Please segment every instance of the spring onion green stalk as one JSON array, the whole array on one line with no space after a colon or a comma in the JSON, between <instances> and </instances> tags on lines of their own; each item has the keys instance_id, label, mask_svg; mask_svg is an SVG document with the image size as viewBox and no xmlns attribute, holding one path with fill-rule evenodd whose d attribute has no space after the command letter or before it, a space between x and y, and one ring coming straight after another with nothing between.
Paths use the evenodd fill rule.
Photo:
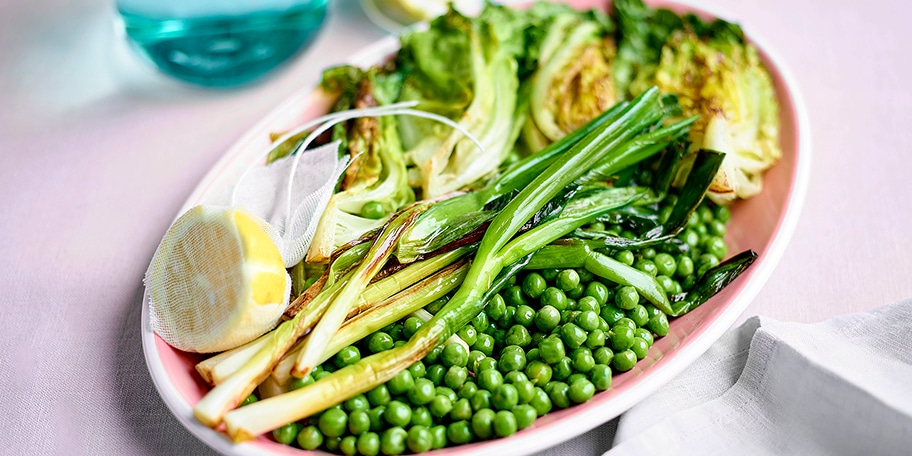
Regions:
<instances>
[{"instance_id":1,"label":"spring onion green stalk","mask_svg":"<svg viewBox=\"0 0 912 456\"><path fill-rule=\"evenodd\" d=\"M674 317L686 314L706 301L727 286L752 265L758 255L752 250L746 250L721 263L717 266L709 270L698 280L693 289L686 293L682 293L671 297L671 303L672 311L669 315Z\"/></svg>"},{"instance_id":2,"label":"spring onion green stalk","mask_svg":"<svg viewBox=\"0 0 912 456\"><path fill-rule=\"evenodd\" d=\"M554 160L587 135L597 128L615 120L628 103L622 102L597 117L582 127L538 152L524 158L510 167L494 182L481 189L450 198L439 203L421 215L417 223L404 234L396 253L397 258L402 262L409 262L422 255L436 250L468 234L496 215L496 210L484 210L487 206L527 185L536 176L545 170Z\"/></svg>"},{"instance_id":3,"label":"spring onion green stalk","mask_svg":"<svg viewBox=\"0 0 912 456\"><path fill-rule=\"evenodd\" d=\"M342 288L337 296L326 310L306 340L305 345L297 358L292 374L301 378L317 365L323 350L342 324L357 297L386 263L402 234L417 218L419 214L427 208L428 204L416 204L393 216L369 249L364 259L354 271L354 275Z\"/></svg>"},{"instance_id":4,"label":"spring onion green stalk","mask_svg":"<svg viewBox=\"0 0 912 456\"><path fill-rule=\"evenodd\" d=\"M474 250L475 246L464 246L419 262L415 262L396 272L367 286L358 298L349 314L349 318L372 307L403 290L457 261ZM266 344L269 336L267 334L234 350L227 351L198 363L196 369L210 385L217 385L239 370L256 352ZM301 343L300 341L275 369L276 372L284 369L286 374L290 374L292 360L288 360L290 353L299 354ZM350 272L346 277L332 285L327 291L335 295L342 285L351 276ZM325 309L325 305L320 308L308 308L307 312L321 314ZM304 334L311 329L315 322L303 330ZM284 364L288 369L280 368Z\"/></svg>"},{"instance_id":5,"label":"spring onion green stalk","mask_svg":"<svg viewBox=\"0 0 912 456\"><path fill-rule=\"evenodd\" d=\"M420 308L410 314L424 322L428 322L433 318L433 314L422 308ZM458 334L453 334L446 342L446 344L455 343L463 346L467 353L472 350L468 343L463 340Z\"/></svg>"},{"instance_id":6,"label":"spring onion green stalk","mask_svg":"<svg viewBox=\"0 0 912 456\"><path fill-rule=\"evenodd\" d=\"M461 284L468 269L467 260L448 265L434 274L395 295L376 304L362 312L347 319L330 341L319 360L321 364L343 348L394 322L420 310L433 301L444 296ZM277 385L286 385L291 378L291 372L297 355L304 345L299 343L298 346L282 359L274 370L272 377Z\"/></svg>"},{"instance_id":7,"label":"spring onion green stalk","mask_svg":"<svg viewBox=\"0 0 912 456\"><path fill-rule=\"evenodd\" d=\"M285 424L311 415L387 381L425 355L477 315L484 307L483 297L507 262L501 251L531 217L581 175L611 154L640 131L658 121L663 116L657 90L651 89L644 92L629 104L614 122L600 126L558 158L519 192L492 221L480 244L474 260L463 283L444 307L403 345L365 358L305 387L233 410L224 417L227 432L236 441L247 440Z\"/></svg>"}]
</instances>

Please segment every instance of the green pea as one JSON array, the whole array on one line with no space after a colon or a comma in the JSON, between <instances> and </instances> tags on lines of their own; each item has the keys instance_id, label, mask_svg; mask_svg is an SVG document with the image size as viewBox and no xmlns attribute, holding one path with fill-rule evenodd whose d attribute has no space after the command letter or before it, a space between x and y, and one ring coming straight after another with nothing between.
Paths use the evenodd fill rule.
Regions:
<instances>
[{"instance_id":1,"label":"green pea","mask_svg":"<svg viewBox=\"0 0 912 456\"><path fill-rule=\"evenodd\" d=\"M519 324L517 324L510 327L505 337L504 343L510 345L514 345L522 347L528 346L531 342L531 336L527 328Z\"/></svg>"},{"instance_id":2,"label":"green pea","mask_svg":"<svg viewBox=\"0 0 912 456\"><path fill-rule=\"evenodd\" d=\"M444 365L448 367L453 366L458 366L463 367L467 364L468 358L468 351L462 344L454 343L448 343L444 348L443 352L441 355L441 360Z\"/></svg>"},{"instance_id":3,"label":"green pea","mask_svg":"<svg viewBox=\"0 0 912 456\"><path fill-rule=\"evenodd\" d=\"M715 206L714 211L714 218L724 223L729 221L731 216L730 210L727 206L723 206L719 205L720 206Z\"/></svg>"},{"instance_id":4,"label":"green pea","mask_svg":"<svg viewBox=\"0 0 912 456\"><path fill-rule=\"evenodd\" d=\"M592 331L598 328L600 324L599 315L595 312L590 310L586 310L579 313L574 320L577 326L586 331Z\"/></svg>"},{"instance_id":5,"label":"green pea","mask_svg":"<svg viewBox=\"0 0 912 456\"><path fill-rule=\"evenodd\" d=\"M443 395L450 399L451 402L454 402L458 400L458 396L454 390L448 387L444 386L439 386L435 388L435 392L438 396Z\"/></svg>"},{"instance_id":6,"label":"green pea","mask_svg":"<svg viewBox=\"0 0 912 456\"><path fill-rule=\"evenodd\" d=\"M527 305L522 305L516 308L514 318L515 322L525 327L530 327L533 323L536 315L536 311L531 307Z\"/></svg>"},{"instance_id":7,"label":"green pea","mask_svg":"<svg viewBox=\"0 0 912 456\"><path fill-rule=\"evenodd\" d=\"M578 379L570 384L568 391L568 396L571 401L578 404L588 401L594 394L596 390L594 384L585 378Z\"/></svg>"},{"instance_id":8,"label":"green pea","mask_svg":"<svg viewBox=\"0 0 912 456\"><path fill-rule=\"evenodd\" d=\"M604 346L607 335L600 329L595 329L590 331L588 335L585 343L585 347L592 349L596 349L600 347Z\"/></svg>"},{"instance_id":9,"label":"green pea","mask_svg":"<svg viewBox=\"0 0 912 456\"><path fill-rule=\"evenodd\" d=\"M632 320L637 327L643 326L649 321L650 316L646 308L642 305L638 304L631 309L626 312L627 317Z\"/></svg>"},{"instance_id":10,"label":"green pea","mask_svg":"<svg viewBox=\"0 0 912 456\"><path fill-rule=\"evenodd\" d=\"M444 384L448 387L455 390L461 387L466 381L468 377L468 371L465 367L455 366L451 366L447 371L444 377Z\"/></svg>"},{"instance_id":11,"label":"green pea","mask_svg":"<svg viewBox=\"0 0 912 456\"><path fill-rule=\"evenodd\" d=\"M711 254L718 259L724 258L727 253L727 247L724 241L721 237L712 236L708 240L706 244L706 251Z\"/></svg>"},{"instance_id":12,"label":"green pea","mask_svg":"<svg viewBox=\"0 0 912 456\"><path fill-rule=\"evenodd\" d=\"M473 416L471 421L472 429L476 436L482 439L487 439L493 437L494 433L493 428L493 423L495 416L495 412L489 408L485 408L477 411Z\"/></svg>"},{"instance_id":13,"label":"green pea","mask_svg":"<svg viewBox=\"0 0 912 456\"><path fill-rule=\"evenodd\" d=\"M684 278L693 274L694 272L694 265L693 260L687 256L683 256L678 259L678 263L675 272L675 276L679 278Z\"/></svg>"},{"instance_id":14,"label":"green pea","mask_svg":"<svg viewBox=\"0 0 912 456\"><path fill-rule=\"evenodd\" d=\"M641 259L636 261L634 265L635 268L648 274L654 277L658 274L657 268L654 262L650 260L646 259Z\"/></svg>"},{"instance_id":15,"label":"green pea","mask_svg":"<svg viewBox=\"0 0 912 456\"><path fill-rule=\"evenodd\" d=\"M556 363L566 355L563 340L557 337L550 337L541 341L538 347L540 351L540 355L542 360L549 364L553 364Z\"/></svg>"},{"instance_id":16,"label":"green pea","mask_svg":"<svg viewBox=\"0 0 912 456\"><path fill-rule=\"evenodd\" d=\"M442 425L437 425L430 429L432 436L433 440L432 449L439 449L444 448L447 444L447 430L446 426Z\"/></svg>"},{"instance_id":17,"label":"green pea","mask_svg":"<svg viewBox=\"0 0 912 456\"><path fill-rule=\"evenodd\" d=\"M643 339L638 337L634 337L632 346L630 348L635 354L638 360L645 358L648 352L649 344Z\"/></svg>"},{"instance_id":18,"label":"green pea","mask_svg":"<svg viewBox=\"0 0 912 456\"><path fill-rule=\"evenodd\" d=\"M423 425L417 425L411 427L408 432L407 435L406 443L409 450L414 453L419 453L429 451L433 445L433 438L429 429Z\"/></svg>"},{"instance_id":19,"label":"green pea","mask_svg":"<svg viewBox=\"0 0 912 456\"><path fill-rule=\"evenodd\" d=\"M525 372L530 381L534 383L535 386L543 386L551 380L552 374L552 368L546 362L537 360L529 363L526 368Z\"/></svg>"},{"instance_id":20,"label":"green pea","mask_svg":"<svg viewBox=\"0 0 912 456\"><path fill-rule=\"evenodd\" d=\"M382 203L375 201L370 201L362 205L360 213L362 217L375 220L383 219L389 214Z\"/></svg>"},{"instance_id":21,"label":"green pea","mask_svg":"<svg viewBox=\"0 0 912 456\"><path fill-rule=\"evenodd\" d=\"M434 383L430 380L426 378L419 378L414 381L414 386L407 391L407 396L410 402L417 405L423 405L428 403L433 399L436 394L434 388Z\"/></svg>"},{"instance_id":22,"label":"green pea","mask_svg":"<svg viewBox=\"0 0 912 456\"><path fill-rule=\"evenodd\" d=\"M478 335L472 348L482 353L486 356L490 356L493 354L494 346L494 338L487 334L482 333Z\"/></svg>"},{"instance_id":23,"label":"green pea","mask_svg":"<svg viewBox=\"0 0 912 456\"><path fill-rule=\"evenodd\" d=\"M422 320L416 317L412 316L407 318L403 324L403 335L405 339L410 339L414 334L424 323Z\"/></svg>"},{"instance_id":24,"label":"green pea","mask_svg":"<svg viewBox=\"0 0 912 456\"><path fill-rule=\"evenodd\" d=\"M651 346L654 342L654 338L652 333L648 329L642 328L637 328L634 332L635 337L643 339L647 344L647 346Z\"/></svg>"},{"instance_id":25,"label":"green pea","mask_svg":"<svg viewBox=\"0 0 912 456\"><path fill-rule=\"evenodd\" d=\"M318 422L318 426L320 430L325 436L334 437L338 437L343 435L347 429L347 422L348 416L343 410L331 408L323 412L320 416Z\"/></svg>"},{"instance_id":26,"label":"green pea","mask_svg":"<svg viewBox=\"0 0 912 456\"><path fill-rule=\"evenodd\" d=\"M496 294L487 304L485 307L486 312L489 320L497 321L502 317L506 309L506 304L501 294Z\"/></svg>"},{"instance_id":27,"label":"green pea","mask_svg":"<svg viewBox=\"0 0 912 456\"><path fill-rule=\"evenodd\" d=\"M436 395L433 400L429 403L428 408L429 412L434 416L438 418L441 418L449 414L452 409L453 405L451 400L447 396L443 395Z\"/></svg>"},{"instance_id":28,"label":"green pea","mask_svg":"<svg viewBox=\"0 0 912 456\"><path fill-rule=\"evenodd\" d=\"M546 281L549 282L553 282L555 281L559 271L557 269L551 268L547 268L549 269L545 269L541 270L541 274Z\"/></svg>"},{"instance_id":29,"label":"green pea","mask_svg":"<svg viewBox=\"0 0 912 456\"><path fill-rule=\"evenodd\" d=\"M307 386L316 381L313 376L313 373L310 373L301 378L292 377L291 382L288 386L289 389L294 390Z\"/></svg>"},{"instance_id":30,"label":"green pea","mask_svg":"<svg viewBox=\"0 0 912 456\"><path fill-rule=\"evenodd\" d=\"M387 405L384 414L384 420L393 426L406 427L411 421L411 408L406 404L397 400L392 400Z\"/></svg>"},{"instance_id":31,"label":"green pea","mask_svg":"<svg viewBox=\"0 0 912 456\"><path fill-rule=\"evenodd\" d=\"M684 232L678 235L678 239L682 241L692 249L698 248L700 238L698 233L692 228L684 229Z\"/></svg>"},{"instance_id":32,"label":"green pea","mask_svg":"<svg viewBox=\"0 0 912 456\"><path fill-rule=\"evenodd\" d=\"M668 334L669 330L669 323L667 317L663 312L650 318L646 325L647 329L659 337L663 337Z\"/></svg>"},{"instance_id":33,"label":"green pea","mask_svg":"<svg viewBox=\"0 0 912 456\"><path fill-rule=\"evenodd\" d=\"M509 345L501 352L501 356L498 362L498 368L504 373L516 370L520 370L524 369L526 364L525 353L519 345Z\"/></svg>"},{"instance_id":34,"label":"green pea","mask_svg":"<svg viewBox=\"0 0 912 456\"><path fill-rule=\"evenodd\" d=\"M528 296L534 299L538 299L541 295L547 286L546 280L539 273L532 272L527 275L523 281L522 288L523 292Z\"/></svg>"},{"instance_id":35,"label":"green pea","mask_svg":"<svg viewBox=\"0 0 912 456\"><path fill-rule=\"evenodd\" d=\"M352 456L357 454L357 436L350 435L343 438L340 443L339 449L344 455L348 456Z\"/></svg>"},{"instance_id":36,"label":"green pea","mask_svg":"<svg viewBox=\"0 0 912 456\"><path fill-rule=\"evenodd\" d=\"M574 370L581 373L587 373L595 366L595 361L591 350L585 347L581 347L573 351L570 356Z\"/></svg>"},{"instance_id":37,"label":"green pea","mask_svg":"<svg viewBox=\"0 0 912 456\"><path fill-rule=\"evenodd\" d=\"M532 398L534 393L534 389L535 385L531 381L527 380L516 381L513 385L516 388L518 401L519 404L524 404L529 402Z\"/></svg>"},{"instance_id":38,"label":"green pea","mask_svg":"<svg viewBox=\"0 0 912 456\"><path fill-rule=\"evenodd\" d=\"M620 325L629 327L631 330L635 330L637 327L635 323L632 319L626 317L619 320L618 321L615 325L616 326Z\"/></svg>"},{"instance_id":39,"label":"green pea","mask_svg":"<svg viewBox=\"0 0 912 456\"><path fill-rule=\"evenodd\" d=\"M612 349L616 352L626 350L632 346L634 337L634 329L622 324L619 324L614 326L609 334Z\"/></svg>"},{"instance_id":40,"label":"green pea","mask_svg":"<svg viewBox=\"0 0 912 456\"><path fill-rule=\"evenodd\" d=\"M677 266L674 257L667 253L658 253L653 260L657 270L658 274L670 277L674 274Z\"/></svg>"},{"instance_id":41,"label":"green pea","mask_svg":"<svg viewBox=\"0 0 912 456\"><path fill-rule=\"evenodd\" d=\"M544 339L544 334L536 332L538 333L534 333L542 336L536 339L534 334L532 340L531 345L535 347L528 350L526 354L527 363L533 361L540 359L540 352L537 346L540 342L540 341Z\"/></svg>"},{"instance_id":42,"label":"green pea","mask_svg":"<svg viewBox=\"0 0 912 456\"><path fill-rule=\"evenodd\" d=\"M586 332L581 328L575 324L571 323L566 323L561 328L561 336L566 346L575 349L580 347L585 343L587 336Z\"/></svg>"},{"instance_id":43,"label":"green pea","mask_svg":"<svg viewBox=\"0 0 912 456\"><path fill-rule=\"evenodd\" d=\"M720 262L718 257L709 253L705 253L700 255L697 261L698 266L696 275L699 277L703 276L708 270L718 266Z\"/></svg>"},{"instance_id":44,"label":"green pea","mask_svg":"<svg viewBox=\"0 0 912 456\"><path fill-rule=\"evenodd\" d=\"M572 360L568 357L565 356L560 360L552 366L553 374L552 376L554 380L561 381L565 380L573 373L572 364Z\"/></svg>"},{"instance_id":45,"label":"green pea","mask_svg":"<svg viewBox=\"0 0 912 456\"><path fill-rule=\"evenodd\" d=\"M368 410L371 405L367 397L363 394L359 394L350 398L343 402L343 409L348 412L352 412L358 410Z\"/></svg>"},{"instance_id":46,"label":"green pea","mask_svg":"<svg viewBox=\"0 0 912 456\"><path fill-rule=\"evenodd\" d=\"M580 298L577 302L576 309L582 312L591 311L597 315L600 311L600 306L595 298L587 295Z\"/></svg>"},{"instance_id":47,"label":"green pea","mask_svg":"<svg viewBox=\"0 0 912 456\"><path fill-rule=\"evenodd\" d=\"M656 278L657 282L661 285L662 289L668 294L673 294L675 291L676 282L668 276L662 275L658 275Z\"/></svg>"},{"instance_id":48,"label":"green pea","mask_svg":"<svg viewBox=\"0 0 912 456\"><path fill-rule=\"evenodd\" d=\"M537 416L543 416L551 411L552 406L550 396L540 387L535 387L533 397L528 404L535 410Z\"/></svg>"},{"instance_id":49,"label":"green pea","mask_svg":"<svg viewBox=\"0 0 912 456\"><path fill-rule=\"evenodd\" d=\"M520 370L513 370L504 375L504 383L514 384L521 381L527 381L528 377Z\"/></svg>"},{"instance_id":50,"label":"green pea","mask_svg":"<svg viewBox=\"0 0 912 456\"><path fill-rule=\"evenodd\" d=\"M389 402L391 397L388 388L385 383L376 387L369 391L366 395L371 405L376 406L381 405L385 405Z\"/></svg>"},{"instance_id":51,"label":"green pea","mask_svg":"<svg viewBox=\"0 0 912 456\"><path fill-rule=\"evenodd\" d=\"M298 433L296 439L297 444L302 448L308 450L314 450L320 447L323 443L324 438L322 432L315 426L312 425L303 427Z\"/></svg>"},{"instance_id":52,"label":"green pea","mask_svg":"<svg viewBox=\"0 0 912 456\"><path fill-rule=\"evenodd\" d=\"M615 254L614 259L626 265L630 266L634 264L634 254L630 251L626 250L622 250Z\"/></svg>"},{"instance_id":53,"label":"green pea","mask_svg":"<svg viewBox=\"0 0 912 456\"><path fill-rule=\"evenodd\" d=\"M695 286L696 280L696 276L694 275L690 275L686 277L680 282L683 290L688 291L689 291Z\"/></svg>"},{"instance_id":54,"label":"green pea","mask_svg":"<svg viewBox=\"0 0 912 456\"><path fill-rule=\"evenodd\" d=\"M539 309L535 316L534 322L538 329L545 332L550 331L558 325L560 321L560 311L552 305L545 305Z\"/></svg>"},{"instance_id":55,"label":"green pea","mask_svg":"<svg viewBox=\"0 0 912 456\"><path fill-rule=\"evenodd\" d=\"M460 398L464 398L469 399L478 391L478 387L474 381L467 381L457 390L457 396Z\"/></svg>"},{"instance_id":56,"label":"green pea","mask_svg":"<svg viewBox=\"0 0 912 456\"><path fill-rule=\"evenodd\" d=\"M500 437L506 437L514 434L517 430L517 423L515 415L510 410L501 410L496 413L493 423L494 434Z\"/></svg>"},{"instance_id":57,"label":"green pea","mask_svg":"<svg viewBox=\"0 0 912 456\"><path fill-rule=\"evenodd\" d=\"M415 381L410 371L406 369L398 373L397 375L387 382L388 389L391 395L397 395L404 394L413 389L415 385Z\"/></svg>"},{"instance_id":58,"label":"green pea","mask_svg":"<svg viewBox=\"0 0 912 456\"><path fill-rule=\"evenodd\" d=\"M239 406L240 407L251 404L257 402L258 399L255 393L251 393L243 400ZM313 383L312 377L308 374L305 378L311 380L307 383L296 386L295 383L296 380L300 381L305 379L293 378L290 387L292 390L297 389L301 387L306 386L306 384Z\"/></svg>"},{"instance_id":59,"label":"green pea","mask_svg":"<svg viewBox=\"0 0 912 456\"><path fill-rule=\"evenodd\" d=\"M492 336L494 339L495 343L495 347L502 346L504 345L504 340L506 336L506 331L501 329L496 329L493 334Z\"/></svg>"},{"instance_id":60,"label":"green pea","mask_svg":"<svg viewBox=\"0 0 912 456\"><path fill-rule=\"evenodd\" d=\"M639 295L635 288L631 286L621 286L616 292L615 299L615 303L618 308L625 310L633 309L639 302Z\"/></svg>"},{"instance_id":61,"label":"green pea","mask_svg":"<svg viewBox=\"0 0 912 456\"><path fill-rule=\"evenodd\" d=\"M490 323L487 312L482 311L472 319L471 324L476 330L477 332L482 333L487 330Z\"/></svg>"},{"instance_id":62,"label":"green pea","mask_svg":"<svg viewBox=\"0 0 912 456\"><path fill-rule=\"evenodd\" d=\"M340 368L360 361L360 352L356 346L346 346L333 356L333 363Z\"/></svg>"},{"instance_id":63,"label":"green pea","mask_svg":"<svg viewBox=\"0 0 912 456\"><path fill-rule=\"evenodd\" d=\"M447 427L447 439L451 442L458 444L464 444L470 442L473 436L470 424L466 420L461 420L450 423Z\"/></svg>"},{"instance_id":64,"label":"green pea","mask_svg":"<svg viewBox=\"0 0 912 456\"><path fill-rule=\"evenodd\" d=\"M479 362L475 373L486 370L497 370L497 360L489 356Z\"/></svg>"},{"instance_id":65,"label":"green pea","mask_svg":"<svg viewBox=\"0 0 912 456\"><path fill-rule=\"evenodd\" d=\"M503 377L500 371L494 369L490 369L476 373L476 379L479 388L492 392L503 383Z\"/></svg>"},{"instance_id":66,"label":"green pea","mask_svg":"<svg viewBox=\"0 0 912 456\"><path fill-rule=\"evenodd\" d=\"M597 391L604 391L611 387L612 380L612 373L610 367L605 364L596 364L589 373L589 378Z\"/></svg>"},{"instance_id":67,"label":"green pea","mask_svg":"<svg viewBox=\"0 0 912 456\"><path fill-rule=\"evenodd\" d=\"M382 433L380 437L380 451L386 455L396 455L404 453L406 448L406 442L408 434L402 427L391 427Z\"/></svg>"},{"instance_id":68,"label":"green pea","mask_svg":"<svg viewBox=\"0 0 912 456\"><path fill-rule=\"evenodd\" d=\"M513 385L504 383L497 387L492 393L491 402L495 409L502 410L509 410L516 406L518 402L518 393L516 387Z\"/></svg>"},{"instance_id":69,"label":"green pea","mask_svg":"<svg viewBox=\"0 0 912 456\"><path fill-rule=\"evenodd\" d=\"M556 280L556 286L565 292L569 291L577 287L580 282L580 277L577 271L573 269L564 269L558 273Z\"/></svg>"},{"instance_id":70,"label":"green pea","mask_svg":"<svg viewBox=\"0 0 912 456\"><path fill-rule=\"evenodd\" d=\"M296 422L292 422L274 429L272 433L274 439L278 442L289 446L296 438L299 431L299 426Z\"/></svg>"},{"instance_id":71,"label":"green pea","mask_svg":"<svg viewBox=\"0 0 912 456\"><path fill-rule=\"evenodd\" d=\"M469 399L461 398L456 401L453 405L453 408L450 413L449 416L451 420L467 420L471 419L472 415L472 408Z\"/></svg>"},{"instance_id":72,"label":"green pea","mask_svg":"<svg viewBox=\"0 0 912 456\"><path fill-rule=\"evenodd\" d=\"M524 429L533 424L537 417L537 413L534 407L529 404L520 404L512 410L514 417L515 415L516 424L518 429Z\"/></svg>"},{"instance_id":73,"label":"green pea","mask_svg":"<svg viewBox=\"0 0 912 456\"><path fill-rule=\"evenodd\" d=\"M469 371L473 372L477 372L479 364L482 360L488 356L487 354L477 349L474 349L469 352L469 358L466 366ZM492 351L493 353L493 346Z\"/></svg>"},{"instance_id":74,"label":"green pea","mask_svg":"<svg viewBox=\"0 0 912 456\"><path fill-rule=\"evenodd\" d=\"M479 389L472 397L470 400L473 410L478 411L487 408L491 408L491 399L492 395L490 391L483 389Z\"/></svg>"},{"instance_id":75,"label":"green pea","mask_svg":"<svg viewBox=\"0 0 912 456\"><path fill-rule=\"evenodd\" d=\"M439 358L442 353L444 348L443 345L438 345L431 350L424 358L422 361L426 363L426 365L430 365L438 362Z\"/></svg>"},{"instance_id":76,"label":"green pea","mask_svg":"<svg viewBox=\"0 0 912 456\"><path fill-rule=\"evenodd\" d=\"M587 284L584 294L587 296L594 298L599 307L605 305L608 300L609 293L608 289L605 285L600 282L592 281Z\"/></svg>"},{"instance_id":77,"label":"green pea","mask_svg":"<svg viewBox=\"0 0 912 456\"><path fill-rule=\"evenodd\" d=\"M425 378L431 381L435 386L442 384L447 369L444 365L440 364L433 364L427 368L427 372Z\"/></svg>"},{"instance_id":78,"label":"green pea","mask_svg":"<svg viewBox=\"0 0 912 456\"><path fill-rule=\"evenodd\" d=\"M414 425L431 426L433 423L433 418L429 411L426 407L422 406L417 406L412 409L411 425L416 426Z\"/></svg>"},{"instance_id":79,"label":"green pea","mask_svg":"<svg viewBox=\"0 0 912 456\"><path fill-rule=\"evenodd\" d=\"M497 321L498 325L502 328L507 328L514 324L517 307L508 305L505 310L503 316Z\"/></svg>"},{"instance_id":80,"label":"green pea","mask_svg":"<svg viewBox=\"0 0 912 456\"><path fill-rule=\"evenodd\" d=\"M383 416L385 412L386 406L381 405L373 408L367 411L370 422L370 431L380 431L386 428L385 423Z\"/></svg>"},{"instance_id":81,"label":"green pea","mask_svg":"<svg viewBox=\"0 0 912 456\"><path fill-rule=\"evenodd\" d=\"M458 336L471 347L476 341L478 333L474 327L469 324L460 329L457 333Z\"/></svg>"},{"instance_id":82,"label":"green pea","mask_svg":"<svg viewBox=\"0 0 912 456\"><path fill-rule=\"evenodd\" d=\"M600 314L601 318L605 320L609 325L613 325L617 323L620 319L625 317L626 315L623 310L619 308L612 304L607 304L602 307Z\"/></svg>"},{"instance_id":83,"label":"green pea","mask_svg":"<svg viewBox=\"0 0 912 456\"><path fill-rule=\"evenodd\" d=\"M567 408L570 404L569 393L569 384L557 381L551 383L552 386L549 393L550 400L553 406L559 409Z\"/></svg>"},{"instance_id":84,"label":"green pea","mask_svg":"<svg viewBox=\"0 0 912 456\"><path fill-rule=\"evenodd\" d=\"M636 354L632 350L628 349L622 351L616 352L612 361L612 367L619 372L625 372L631 370L635 366L637 359Z\"/></svg>"},{"instance_id":85,"label":"green pea","mask_svg":"<svg viewBox=\"0 0 912 456\"><path fill-rule=\"evenodd\" d=\"M540 299L541 306L551 306L555 308L559 311L566 310L567 308L567 298L565 294L561 289L554 287L547 287L544 291Z\"/></svg>"},{"instance_id":86,"label":"green pea","mask_svg":"<svg viewBox=\"0 0 912 456\"><path fill-rule=\"evenodd\" d=\"M512 306L514 307L526 304L526 300L521 287L514 285L506 288L503 292L503 298L507 306Z\"/></svg>"},{"instance_id":87,"label":"green pea","mask_svg":"<svg viewBox=\"0 0 912 456\"><path fill-rule=\"evenodd\" d=\"M707 224L709 233L710 233L721 238L725 236L727 229L725 223L721 221L717 220L713 220Z\"/></svg>"},{"instance_id":88,"label":"green pea","mask_svg":"<svg viewBox=\"0 0 912 456\"><path fill-rule=\"evenodd\" d=\"M584 294L585 290L585 286L582 284L578 284L577 286L570 290L566 292L567 297L571 299L568 300L568 308L575 308L575 304L574 300L581 298Z\"/></svg>"}]
</instances>

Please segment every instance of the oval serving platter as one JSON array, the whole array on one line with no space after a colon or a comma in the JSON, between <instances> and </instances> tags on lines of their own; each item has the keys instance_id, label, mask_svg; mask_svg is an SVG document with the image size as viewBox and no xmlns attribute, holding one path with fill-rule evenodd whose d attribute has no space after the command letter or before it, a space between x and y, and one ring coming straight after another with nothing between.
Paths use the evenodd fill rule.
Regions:
<instances>
[{"instance_id":1,"label":"oval serving platter","mask_svg":"<svg viewBox=\"0 0 912 456\"><path fill-rule=\"evenodd\" d=\"M541 450L577 436L621 414L666 383L692 363L734 324L763 286L781 257L792 234L803 202L808 180L810 161L809 125L801 98L782 61L746 26L745 34L757 48L773 79L780 105L780 143L783 154L780 162L766 173L762 194L732 206L732 216L725 239L730 251L755 250L760 256L751 268L718 295L685 316L672 320L669 335L656 340L646 357L630 371L615 375L611 389L597 394L589 402L548 414L514 436L432 451L430 455L463 455L525 454ZM158 392L177 419L195 436L219 452L232 455L301 455L313 453L274 442L266 436L240 444L233 444L225 434L202 425L193 418L192 408L209 389L193 368L200 359L199 355L182 352L171 347L152 331L149 322L148 296L144 295L141 334L146 363ZM308 88L294 94L256 125L221 158L199 184L175 217L194 206L217 198L233 184L248 165L260 159L270 144L269 133L287 130L325 113L333 100L320 91ZM346 63L367 67L386 59L398 50L398 39L390 36L365 49ZM646 0L651 7L665 7L680 12L692 12L704 18L720 17L734 19L693 4L679 2ZM580 9L605 7L605 0L573 0L566 2Z\"/></svg>"}]
</instances>

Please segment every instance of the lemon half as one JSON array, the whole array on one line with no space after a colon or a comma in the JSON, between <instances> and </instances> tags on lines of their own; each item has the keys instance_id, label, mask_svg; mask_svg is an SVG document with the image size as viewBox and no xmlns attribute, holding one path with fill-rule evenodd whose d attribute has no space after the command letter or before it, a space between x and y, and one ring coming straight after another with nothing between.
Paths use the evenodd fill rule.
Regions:
<instances>
[{"instance_id":1,"label":"lemon half","mask_svg":"<svg viewBox=\"0 0 912 456\"><path fill-rule=\"evenodd\" d=\"M180 216L168 230L154 255L145 280L149 294L153 329L169 344L180 350L203 353L223 351L239 346L267 332L276 325L288 303L291 281L278 248L263 228L260 219L242 209L196 206Z\"/></svg>"}]
</instances>

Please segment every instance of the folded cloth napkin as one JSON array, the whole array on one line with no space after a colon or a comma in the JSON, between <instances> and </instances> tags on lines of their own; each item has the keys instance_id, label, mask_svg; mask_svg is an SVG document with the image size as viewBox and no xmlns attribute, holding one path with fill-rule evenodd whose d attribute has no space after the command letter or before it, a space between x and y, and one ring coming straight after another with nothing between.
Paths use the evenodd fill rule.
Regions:
<instances>
[{"instance_id":1,"label":"folded cloth napkin","mask_svg":"<svg viewBox=\"0 0 912 456\"><path fill-rule=\"evenodd\" d=\"M638 455L746 455L769 454L824 455L889 455L912 454L912 303L911 299L867 312L841 316L820 323L808 324L781 322L762 317L752 317L741 326L730 331L680 376L623 415L618 425L613 447L605 456Z\"/></svg>"}]
</instances>

